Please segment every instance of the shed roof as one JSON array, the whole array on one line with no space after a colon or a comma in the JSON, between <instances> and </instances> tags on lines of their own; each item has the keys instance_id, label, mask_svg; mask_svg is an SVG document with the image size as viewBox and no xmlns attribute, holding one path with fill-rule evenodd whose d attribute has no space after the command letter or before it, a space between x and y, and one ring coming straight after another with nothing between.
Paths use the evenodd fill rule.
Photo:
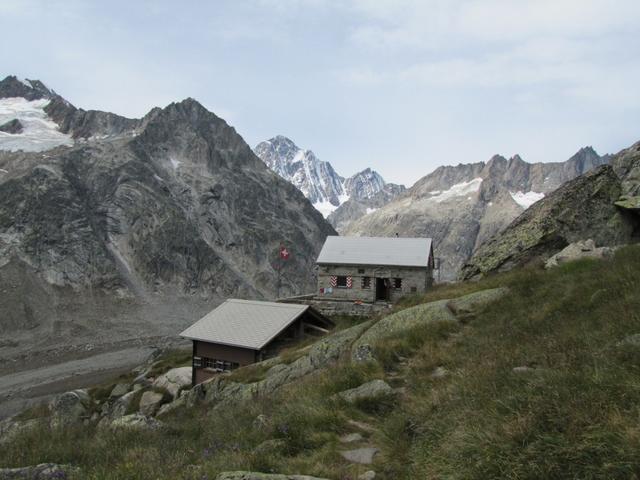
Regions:
<instances>
[{"instance_id":1,"label":"shed roof","mask_svg":"<svg viewBox=\"0 0 640 480\"><path fill-rule=\"evenodd\" d=\"M376 265L418 267L427 267L432 249L432 238L378 237L352 237L328 236L317 260L318 264Z\"/></svg>"},{"instance_id":2,"label":"shed roof","mask_svg":"<svg viewBox=\"0 0 640 480\"><path fill-rule=\"evenodd\" d=\"M190 339L241 347L256 350L260 350L287 327L309 309L309 305L279 303L233 299L229 299L182 332L180 336Z\"/></svg>"}]
</instances>

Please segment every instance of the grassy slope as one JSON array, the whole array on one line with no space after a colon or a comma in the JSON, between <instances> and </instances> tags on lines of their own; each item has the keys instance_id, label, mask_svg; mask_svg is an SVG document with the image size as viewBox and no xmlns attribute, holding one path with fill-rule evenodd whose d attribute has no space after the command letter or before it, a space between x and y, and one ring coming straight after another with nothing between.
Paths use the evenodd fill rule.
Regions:
<instances>
[{"instance_id":1,"label":"grassy slope","mask_svg":"<svg viewBox=\"0 0 640 480\"><path fill-rule=\"evenodd\" d=\"M617 342L640 331L640 247L621 249L612 261L580 261L549 271L527 269L488 278L480 282L440 287L424 297L406 300L405 305L455 296L498 285L508 285L512 292L464 325L432 325L392 339L376 347L383 366L352 366L346 362L279 393L276 397L214 412L207 405L178 413L166 420L170 429L164 433L96 433L91 427L51 431L43 428L26 435L0 451L0 465L15 466L45 462L72 463L84 468L83 478L213 478L218 471L232 469L303 473L334 478L353 478L368 468L350 466L336 453L345 447L337 441L338 435L358 430L347 422L349 418L366 422L376 428L372 433L361 432L383 451L373 467L381 478L533 478L636 478L640 473L640 348L616 346ZM332 394L374 378L385 378L394 386L406 386L406 392L397 400L350 406L330 398ZM256 428L255 417L263 413L269 418L264 426ZM447 375L437 379L430 375L439 366L446 368ZM514 373L516 366L535 367L531 372Z\"/></svg>"}]
</instances>

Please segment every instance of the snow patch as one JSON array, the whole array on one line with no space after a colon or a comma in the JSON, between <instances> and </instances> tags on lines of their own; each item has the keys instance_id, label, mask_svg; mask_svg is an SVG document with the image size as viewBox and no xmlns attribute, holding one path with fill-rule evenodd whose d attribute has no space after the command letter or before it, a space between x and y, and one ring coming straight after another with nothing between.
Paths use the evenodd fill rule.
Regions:
<instances>
[{"instance_id":1,"label":"snow patch","mask_svg":"<svg viewBox=\"0 0 640 480\"><path fill-rule=\"evenodd\" d=\"M19 134L11 134L0 131L0 150L38 152L47 150L62 145L73 145L73 140L70 135L60 132L58 125L49 118L44 109L49 102L48 98L30 101L20 97L0 99L0 125L17 118L23 126L23 132Z\"/></svg>"},{"instance_id":2,"label":"snow patch","mask_svg":"<svg viewBox=\"0 0 640 480\"><path fill-rule=\"evenodd\" d=\"M170 158L170 161L172 166L174 170L177 170L179 166L182 162L179 161L172 158Z\"/></svg>"},{"instance_id":3,"label":"snow patch","mask_svg":"<svg viewBox=\"0 0 640 480\"><path fill-rule=\"evenodd\" d=\"M467 196L472 193L479 191L482 182L482 178L475 178L469 181L456 184L451 187L447 190L438 193L428 199L440 203L461 196Z\"/></svg>"},{"instance_id":4,"label":"snow patch","mask_svg":"<svg viewBox=\"0 0 640 480\"><path fill-rule=\"evenodd\" d=\"M524 193L521 190L516 192L509 192L513 200L520 206L525 209L529 208L532 205L536 202L542 199L545 195L544 193L540 193L531 191Z\"/></svg>"},{"instance_id":5,"label":"snow patch","mask_svg":"<svg viewBox=\"0 0 640 480\"><path fill-rule=\"evenodd\" d=\"M368 215L378 210L378 208L371 208L367 207L366 210L366 215Z\"/></svg>"},{"instance_id":6,"label":"snow patch","mask_svg":"<svg viewBox=\"0 0 640 480\"><path fill-rule=\"evenodd\" d=\"M313 207L317 210L326 218L334 211L339 207L337 206L332 204L328 201L323 201L321 202L317 202L313 204Z\"/></svg>"}]
</instances>

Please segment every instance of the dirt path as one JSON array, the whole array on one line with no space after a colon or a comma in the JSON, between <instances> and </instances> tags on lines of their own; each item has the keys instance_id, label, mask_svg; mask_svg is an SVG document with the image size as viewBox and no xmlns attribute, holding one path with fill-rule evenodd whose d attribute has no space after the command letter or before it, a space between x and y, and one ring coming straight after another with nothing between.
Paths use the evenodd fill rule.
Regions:
<instances>
[{"instance_id":1,"label":"dirt path","mask_svg":"<svg viewBox=\"0 0 640 480\"><path fill-rule=\"evenodd\" d=\"M90 386L100 383L128 371L145 362L155 349L149 345L112 351L64 362L0 376L0 419L11 415L32 404L43 401L55 394L72 389Z\"/></svg>"}]
</instances>

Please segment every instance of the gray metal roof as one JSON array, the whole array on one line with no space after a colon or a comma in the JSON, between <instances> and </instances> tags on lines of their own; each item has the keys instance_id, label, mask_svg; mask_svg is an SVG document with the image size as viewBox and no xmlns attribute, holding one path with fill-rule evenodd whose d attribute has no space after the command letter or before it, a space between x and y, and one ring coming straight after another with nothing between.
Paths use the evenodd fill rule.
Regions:
<instances>
[{"instance_id":1,"label":"gray metal roof","mask_svg":"<svg viewBox=\"0 0 640 480\"><path fill-rule=\"evenodd\" d=\"M318 264L378 265L393 266L427 267L431 250L432 238L378 237L352 237L328 236L317 260Z\"/></svg>"},{"instance_id":2,"label":"gray metal roof","mask_svg":"<svg viewBox=\"0 0 640 480\"><path fill-rule=\"evenodd\" d=\"M180 336L191 339L240 347L257 350L261 349L308 309L309 305L275 303L270 302L229 299L180 334Z\"/></svg>"}]
</instances>

